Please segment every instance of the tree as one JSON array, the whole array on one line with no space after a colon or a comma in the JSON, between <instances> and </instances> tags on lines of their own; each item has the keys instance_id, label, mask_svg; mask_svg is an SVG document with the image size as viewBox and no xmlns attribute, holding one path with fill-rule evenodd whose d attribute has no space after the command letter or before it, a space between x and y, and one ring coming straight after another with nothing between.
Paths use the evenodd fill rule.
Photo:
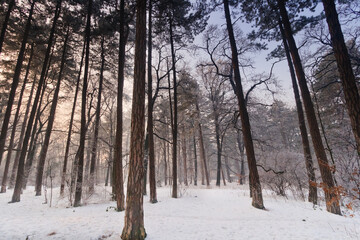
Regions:
<instances>
[{"instance_id":1,"label":"tree","mask_svg":"<svg viewBox=\"0 0 360 240\"><path fill-rule=\"evenodd\" d=\"M190 13L191 7L190 1L186 0L175 1L169 0L158 1L156 6L157 10L156 20L160 22L155 25L155 32L158 34L165 32L169 34L168 40L170 44L173 78L173 110L172 125L172 167L173 173L172 197L177 199L177 146L178 124L178 104L177 89L176 58L175 43L183 43L185 38L192 41L193 35L202 31L206 25L207 18L204 17L203 4L200 4L198 9L196 9L195 13ZM164 27L164 22L166 23L165 28Z\"/></svg>"},{"instance_id":2,"label":"tree","mask_svg":"<svg viewBox=\"0 0 360 240\"><path fill-rule=\"evenodd\" d=\"M24 80L20 93L17 106L16 112L14 117L14 121L9 143L7 156L4 171L1 189L1 193L5 193L6 191L7 177L10 164L10 162L12 154L12 150L14 146L15 135L17 127L17 124L20 116L19 116L22 100L22 99L27 82L31 64L34 52L34 44L31 44L30 54Z\"/></svg>"},{"instance_id":3,"label":"tree","mask_svg":"<svg viewBox=\"0 0 360 240\"><path fill-rule=\"evenodd\" d=\"M22 66L23 62L26 45L30 30L31 26L32 17L35 4L36 1L34 0L31 5L23 37L21 47L19 52L15 69L13 79L11 86L8 103L7 104L0 135L0 163L1 165L2 157L4 150L6 138L9 122L11 114L11 111L15 96L15 94L19 81Z\"/></svg>"},{"instance_id":4,"label":"tree","mask_svg":"<svg viewBox=\"0 0 360 240\"><path fill-rule=\"evenodd\" d=\"M321 174L323 182L322 187L325 193L326 202L327 207L327 211L332 213L341 215L339 203L339 197L336 191L330 167L322 141L316 117L314 108L306 81L305 74L302 66L301 61L291 28L291 27L284 1L282 0L278 0L277 2L282 22L284 27L284 31L289 47L296 73L298 81L301 91L302 98L304 103L305 111L316 156L318 161Z\"/></svg>"},{"instance_id":5,"label":"tree","mask_svg":"<svg viewBox=\"0 0 360 240\"><path fill-rule=\"evenodd\" d=\"M145 115L145 88L146 44L146 0L137 0L136 5L136 27L135 50L135 56L134 79L131 121L130 161L127 189L126 207L125 214L125 222L123 231L121 237L124 240L140 240L145 239L146 235L144 224L143 206L142 181L144 173L143 168L143 158L144 154L143 145L144 141Z\"/></svg>"},{"instance_id":6,"label":"tree","mask_svg":"<svg viewBox=\"0 0 360 240\"><path fill-rule=\"evenodd\" d=\"M20 202L20 197L23 181L25 157L27 152L28 143L37 107L39 101L40 95L45 79L45 75L47 68L54 37L55 33L56 24L60 14L62 0L58 0L56 4L55 14L53 20L49 38L47 43L47 47L43 65L42 68L41 75L39 81L37 91L34 100L33 106L30 115L25 134L21 152L17 174L15 187L12 198L11 202ZM33 3L34 4L35 0Z\"/></svg>"},{"instance_id":7,"label":"tree","mask_svg":"<svg viewBox=\"0 0 360 240\"><path fill-rule=\"evenodd\" d=\"M283 40L283 44L291 76L292 83L295 100L298 118L299 123L299 127L302 140L303 151L305 160L308 177L309 189L308 201L314 203L312 204L317 204L317 191L315 174L313 164L308 136L303 109L298 87L296 80L295 72L294 67L292 62L288 45L282 24L279 18L279 26L280 30Z\"/></svg>"},{"instance_id":8,"label":"tree","mask_svg":"<svg viewBox=\"0 0 360 240\"><path fill-rule=\"evenodd\" d=\"M157 203L156 185L155 170L155 156L154 143L153 120L153 116L154 102L152 92L152 13L152 0L149 0L148 27L148 60L147 64L148 68L148 120L147 125L148 131L149 163L149 171L150 193L150 203Z\"/></svg>"},{"instance_id":9,"label":"tree","mask_svg":"<svg viewBox=\"0 0 360 240\"><path fill-rule=\"evenodd\" d=\"M11 12L12 11L14 6L15 6L15 0L11 0L8 5L8 9L6 13L5 18L3 23L1 32L0 37L0 55L2 51L3 42L4 42L5 35L7 28Z\"/></svg>"},{"instance_id":10,"label":"tree","mask_svg":"<svg viewBox=\"0 0 360 240\"><path fill-rule=\"evenodd\" d=\"M129 26L125 22L125 0L120 0L120 9L119 30L120 34L118 59L119 57L118 66L118 77L117 100L117 110L116 131L115 135L114 158L114 183L117 205L117 210L122 212L125 208L125 199L123 183L123 170L122 157L123 151L122 147L123 127L123 93L124 79L125 57L125 50L126 44L129 34Z\"/></svg>"},{"instance_id":11,"label":"tree","mask_svg":"<svg viewBox=\"0 0 360 240\"><path fill-rule=\"evenodd\" d=\"M348 51L345 42L335 5L335 2L332 0L322 0L331 38L331 41L333 48L340 75L341 82L343 87L347 110L350 117L350 121L357 146L357 151L360 158L360 98L358 88L356 84L355 78L352 67Z\"/></svg>"},{"instance_id":12,"label":"tree","mask_svg":"<svg viewBox=\"0 0 360 240\"><path fill-rule=\"evenodd\" d=\"M76 207L80 206L81 202L82 190L83 175L84 157L85 144L86 132L86 105L88 77L89 66L90 44L90 29L91 25L92 5L92 0L88 0L87 17L85 33L86 48L85 53L85 62L84 75L82 93L81 116L80 142L79 149L79 159L77 169L77 179L75 193L74 206Z\"/></svg>"},{"instance_id":13,"label":"tree","mask_svg":"<svg viewBox=\"0 0 360 240\"><path fill-rule=\"evenodd\" d=\"M70 148L71 136L73 124L74 117L77 100L78 91L79 91L80 80L82 69L85 52L85 40L84 43L83 48L81 56L80 66L77 78L74 96L73 104L70 119L67 137L65 151L63 167L61 181L60 191L60 195L64 195L65 184L65 180L67 168L69 153Z\"/></svg>"},{"instance_id":14,"label":"tree","mask_svg":"<svg viewBox=\"0 0 360 240\"><path fill-rule=\"evenodd\" d=\"M252 205L257 208L262 209L264 208L263 202L260 182L256 164L256 160L251 132L250 123L247 110L242 88L238 57L238 53L232 25L229 7L229 0L224 0L223 2L228 33L230 43L231 47L232 57L232 65L234 72L234 81L235 81L237 100L238 98L239 111L241 118L242 128L249 169L250 185L250 189L252 197Z\"/></svg>"},{"instance_id":15,"label":"tree","mask_svg":"<svg viewBox=\"0 0 360 240\"><path fill-rule=\"evenodd\" d=\"M40 156L37 168L36 182L35 186L36 196L40 196L41 195L41 191L42 181L45 163L47 152L49 145L53 125L55 117L56 107L57 109L58 98L60 90L61 81L63 76L62 75L63 72L66 59L66 53L69 35L70 27L68 26L64 41L62 56L57 83L56 85L51 107L50 112L48 119L48 123L43 144L41 149Z\"/></svg>"}]
</instances>

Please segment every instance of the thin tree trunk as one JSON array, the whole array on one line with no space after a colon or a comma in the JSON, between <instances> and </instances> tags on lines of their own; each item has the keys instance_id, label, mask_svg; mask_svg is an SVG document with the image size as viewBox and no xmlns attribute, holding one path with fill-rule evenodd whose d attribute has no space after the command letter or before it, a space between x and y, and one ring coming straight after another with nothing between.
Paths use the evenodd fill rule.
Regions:
<instances>
[{"instance_id":1,"label":"thin tree trunk","mask_svg":"<svg viewBox=\"0 0 360 240\"><path fill-rule=\"evenodd\" d=\"M172 142L173 146L172 151L172 164L173 164L172 168L173 172L172 175L173 179L172 192L172 196L173 198L177 198L177 145L178 123L178 119L177 114L178 116L177 105L177 86L176 71L176 67L175 52L174 45L172 19L170 19L169 24L169 28L171 51L172 62L173 82L173 92L174 96L173 101L173 120L172 137L173 135Z\"/></svg>"},{"instance_id":2,"label":"thin tree trunk","mask_svg":"<svg viewBox=\"0 0 360 240\"><path fill-rule=\"evenodd\" d=\"M67 31L64 43L61 62L58 78L53 98L49 116L48 119L48 123L45 135L44 142L43 142L41 150L38 164L37 169L36 183L35 186L36 196L40 196L41 194L41 189L44 169L47 152L49 144L52 131L53 124L54 122L56 109L60 90L60 86L62 77L62 73L64 68L66 57L66 53L67 43L69 35L69 27L67 27Z\"/></svg>"},{"instance_id":3,"label":"thin tree trunk","mask_svg":"<svg viewBox=\"0 0 360 240\"><path fill-rule=\"evenodd\" d=\"M196 108L198 121L197 119L197 126L199 133L200 157L202 165L201 167L202 169L202 176L205 176L206 180L206 185L209 186L210 184L208 171L207 167L207 163L206 159L205 150L203 139L202 128L200 121L200 111L198 102L196 102ZM203 182L202 180L202 185L204 185Z\"/></svg>"},{"instance_id":4,"label":"thin tree trunk","mask_svg":"<svg viewBox=\"0 0 360 240\"><path fill-rule=\"evenodd\" d=\"M182 140L182 149L183 159L184 175L184 182L185 186L188 186L187 171L187 159L186 142L185 133L185 129L183 126L183 128L182 135L183 133Z\"/></svg>"},{"instance_id":5,"label":"thin tree trunk","mask_svg":"<svg viewBox=\"0 0 360 240\"><path fill-rule=\"evenodd\" d=\"M152 94L152 0L149 0L148 27L148 60L147 64L148 68L147 74L148 72L148 121L147 125L149 137L148 141L149 147L149 172L150 194L150 203L157 203L156 185L155 162L154 140L153 125L153 114L154 100Z\"/></svg>"},{"instance_id":6,"label":"thin tree trunk","mask_svg":"<svg viewBox=\"0 0 360 240\"><path fill-rule=\"evenodd\" d=\"M77 101L77 97L79 90L80 80L82 69L85 51L85 42L84 40L84 44L81 57L80 67L77 79L73 104L72 109L69 126L66 144L65 150L64 163L62 171L61 181L60 194L62 196L63 196L65 187L65 181L67 168L69 152L70 149L71 137L72 130L74 117L76 106Z\"/></svg>"},{"instance_id":7,"label":"thin tree trunk","mask_svg":"<svg viewBox=\"0 0 360 240\"><path fill-rule=\"evenodd\" d=\"M5 35L7 28L10 16L11 10L12 12L14 5L15 7L15 0L11 0L8 5L8 9L6 13L5 18L3 23L1 32L0 37L0 53L1 55L4 39L5 39Z\"/></svg>"},{"instance_id":8,"label":"thin tree trunk","mask_svg":"<svg viewBox=\"0 0 360 240\"><path fill-rule=\"evenodd\" d=\"M78 207L81 203L82 191L83 176L84 158L85 143L86 133L86 105L88 78L89 63L90 47L90 29L92 10L92 0L89 0L88 3L87 15L87 19L85 33L86 44L85 63L84 76L82 92L81 115L80 141L79 148L79 156L77 168L77 179L76 183L75 192L74 207Z\"/></svg>"},{"instance_id":9,"label":"thin tree trunk","mask_svg":"<svg viewBox=\"0 0 360 240\"><path fill-rule=\"evenodd\" d=\"M6 192L6 188L8 172L10 164L10 162L14 145L15 135L19 118L20 109L21 107L22 99L27 82L28 77L32 60L33 56L33 50L34 44L32 44L31 47L30 52L30 56L29 58L25 76L23 84L20 93L18 101L16 113L15 114L13 126L10 139L6 161L2 182L1 191L0 190L1 194Z\"/></svg>"},{"instance_id":10,"label":"thin tree trunk","mask_svg":"<svg viewBox=\"0 0 360 240\"><path fill-rule=\"evenodd\" d=\"M302 104L298 87L296 80L295 72L291 58L289 49L282 24L281 19L279 19L279 25L280 31L282 35L284 48L286 55L291 76L292 84L294 93L297 112L299 124L300 134L301 134L303 150L308 178L309 192L308 201L314 203L312 204L317 204L317 191L315 173L313 165L313 162L311 154L309 141L306 127L304 114Z\"/></svg>"},{"instance_id":11,"label":"thin tree trunk","mask_svg":"<svg viewBox=\"0 0 360 240\"><path fill-rule=\"evenodd\" d=\"M28 102L26 108L22 125L19 139L17 145L17 151L15 156L13 169L9 184L9 188L14 187L15 182L15 178L17 167L19 161L21 150L21 148L25 132L26 125L30 109L32 98L32 97L36 82L36 75L35 75L32 86L30 92Z\"/></svg>"},{"instance_id":12,"label":"thin tree trunk","mask_svg":"<svg viewBox=\"0 0 360 240\"><path fill-rule=\"evenodd\" d=\"M27 152L28 144L35 115L40 95L45 79L45 75L53 42L55 31L56 24L60 14L61 2L63 1L59 0L57 2L53 23L48 41L47 48L42 69L41 74L39 81L38 87L29 119L26 130L21 152L17 174L15 187L12 198L11 202L19 202L20 200L21 189L23 184L24 170L25 157Z\"/></svg>"},{"instance_id":13,"label":"thin tree trunk","mask_svg":"<svg viewBox=\"0 0 360 240\"><path fill-rule=\"evenodd\" d=\"M143 182L142 193L143 195L147 195L147 185L148 167L149 149L149 135L147 132L146 135L144 145L144 158L143 163L144 169Z\"/></svg>"},{"instance_id":14,"label":"thin tree trunk","mask_svg":"<svg viewBox=\"0 0 360 240\"><path fill-rule=\"evenodd\" d=\"M132 103L131 126L130 157L126 204L125 219L124 228L121 237L124 240L141 240L145 239L146 235L144 224L143 203L142 186L141 182L144 174L143 167L143 160L144 154L143 150L145 123L145 88L146 54L146 0L137 0L136 4L136 26L135 49L135 61L134 74L133 97Z\"/></svg>"},{"instance_id":15,"label":"thin tree trunk","mask_svg":"<svg viewBox=\"0 0 360 240\"><path fill-rule=\"evenodd\" d=\"M54 51L54 48L53 48L50 55L46 72L45 74L43 87L40 98L39 102L39 106L37 107L36 114L33 127L32 126L31 135L29 149L27 155L25 164L25 168L23 182L23 189L26 189L27 182L31 171L34 158L36 152L37 144L37 140L45 123L41 123L40 119L41 115L46 108L47 104L42 108L43 99L46 89L47 81L53 55ZM20 153L18 158L14 161L18 162L19 158L20 158ZM37 128L38 122L40 125L39 129ZM15 177L15 172L14 174L14 179Z\"/></svg>"},{"instance_id":16,"label":"thin tree trunk","mask_svg":"<svg viewBox=\"0 0 360 240\"><path fill-rule=\"evenodd\" d=\"M221 167L221 173L223 181L224 186L226 186L225 175L223 169L223 167Z\"/></svg>"},{"instance_id":17,"label":"thin tree trunk","mask_svg":"<svg viewBox=\"0 0 360 240\"><path fill-rule=\"evenodd\" d=\"M301 91L302 98L304 103L305 111L311 135L316 156L318 160L320 170L323 182L322 186L325 193L325 197L327 205L327 211L332 213L341 215L339 200L340 196L336 193L332 175L331 171L326 154L322 141L316 117L314 108L306 81L304 70L303 70L300 57L298 51L292 32L290 23L284 1L282 0L278 0L278 4L286 38L289 45L289 49L292 56L293 62L295 68L298 81Z\"/></svg>"},{"instance_id":18,"label":"thin tree trunk","mask_svg":"<svg viewBox=\"0 0 360 240\"><path fill-rule=\"evenodd\" d=\"M239 184L241 185L245 184L245 171L244 167L245 163L244 149L244 145L242 144L240 132L242 131L238 130L237 131L237 143L240 154L240 164L238 160L237 163L237 164L239 172Z\"/></svg>"},{"instance_id":19,"label":"thin tree trunk","mask_svg":"<svg viewBox=\"0 0 360 240\"><path fill-rule=\"evenodd\" d=\"M123 94L124 78L125 56L125 50L129 29L125 30L125 0L120 0L120 28L119 30L120 34L119 47L118 80L117 107L117 112L116 133L115 138L114 157L114 161L113 165L114 169L114 188L117 204L117 211L121 211L125 210L124 180L123 171L122 156L123 152L122 148L123 122Z\"/></svg>"},{"instance_id":20,"label":"thin tree trunk","mask_svg":"<svg viewBox=\"0 0 360 240\"><path fill-rule=\"evenodd\" d=\"M164 183L166 187L167 184L167 156L166 145L166 141L163 141L164 144L163 149L164 166Z\"/></svg>"},{"instance_id":21,"label":"thin tree trunk","mask_svg":"<svg viewBox=\"0 0 360 240\"><path fill-rule=\"evenodd\" d=\"M224 159L225 163L226 173L228 180L229 184L230 182L231 184L232 180L230 173L230 168L228 160L228 156L226 155Z\"/></svg>"},{"instance_id":22,"label":"thin tree trunk","mask_svg":"<svg viewBox=\"0 0 360 240\"><path fill-rule=\"evenodd\" d=\"M194 131L193 140L194 156L194 185L197 186L197 181L198 171L197 162L197 158L196 143L195 133Z\"/></svg>"},{"instance_id":23,"label":"thin tree trunk","mask_svg":"<svg viewBox=\"0 0 360 240\"><path fill-rule=\"evenodd\" d=\"M102 59L100 72L100 76L98 94L97 106L96 110L94 136L91 153L90 174L90 183L89 192L92 193L94 192L95 178L95 167L96 161L97 145L99 132L100 118L101 103L101 99L103 84L103 75L105 62L104 49L104 36L102 36L101 45L101 59Z\"/></svg>"},{"instance_id":24,"label":"thin tree trunk","mask_svg":"<svg viewBox=\"0 0 360 240\"><path fill-rule=\"evenodd\" d=\"M27 182L31 171L34 158L36 152L37 144L37 140L44 124L41 124L40 119L42 112L42 102L46 89L46 82L45 82L42 90L39 102L39 106L37 108L37 112L35 117L34 124L32 130L29 147L29 150L27 154L25 165L24 177L23 182L23 189L26 189ZM20 157L20 155L19 154L19 158L14 159L17 163ZM12 177L13 179L13 175L15 180L15 170L12 176ZM38 129L38 124L40 124L40 126ZM18 152L21 153L21 151Z\"/></svg>"},{"instance_id":25,"label":"thin tree trunk","mask_svg":"<svg viewBox=\"0 0 360 240\"><path fill-rule=\"evenodd\" d=\"M29 34L33 12L34 7L36 1L34 0L32 4L31 3L31 7L25 28L25 30L21 46L18 56L12 83L11 88L9 95L9 100L8 100L4 116L3 123L0 135L0 165L1 165L3 153L4 153L4 150L6 138L9 122L11 115L11 111L14 100L17 87L20 79L20 75L22 67L24 56L27 41Z\"/></svg>"},{"instance_id":26,"label":"thin tree trunk","mask_svg":"<svg viewBox=\"0 0 360 240\"><path fill-rule=\"evenodd\" d=\"M228 0L223 0L224 8L227 27L232 54L232 66L234 70L234 77L239 107L239 111L241 118L243 135L249 168L250 174L250 179L251 187L250 189L252 197L252 205L257 208L262 209L264 208L261 186L257 169L254 148L252 138L250 123L245 101L242 88L240 72L238 58L238 52L234 35L230 12L229 8L229 4Z\"/></svg>"},{"instance_id":27,"label":"thin tree trunk","mask_svg":"<svg viewBox=\"0 0 360 240\"><path fill-rule=\"evenodd\" d=\"M220 186L220 180L221 176L220 176L222 169L222 150L220 140L220 130L217 110L213 103L214 122L215 124L216 143L217 147L217 171L216 186Z\"/></svg>"},{"instance_id":28,"label":"thin tree trunk","mask_svg":"<svg viewBox=\"0 0 360 240\"><path fill-rule=\"evenodd\" d=\"M328 25L335 57L337 62L338 70L339 71L344 93L347 109L350 119L353 132L357 147L357 151L360 158L360 98L353 70L351 64L350 57L346 46L338 16L334 0L322 0L324 7L325 14Z\"/></svg>"}]
</instances>

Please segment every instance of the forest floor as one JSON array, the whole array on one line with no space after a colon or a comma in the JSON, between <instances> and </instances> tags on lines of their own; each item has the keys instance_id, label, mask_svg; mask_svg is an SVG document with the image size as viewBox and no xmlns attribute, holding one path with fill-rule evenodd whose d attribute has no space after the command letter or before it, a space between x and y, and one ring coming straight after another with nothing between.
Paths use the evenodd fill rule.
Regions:
<instances>
[{"instance_id":1,"label":"forest floor","mask_svg":"<svg viewBox=\"0 0 360 240\"><path fill-rule=\"evenodd\" d=\"M349 211L342 216L333 215L325 211L325 206L318 206L314 208L312 204L298 200L275 196L272 192L264 190L264 203L267 210L259 210L252 207L247 188L233 184L219 188L212 185L209 189L200 186L180 187L178 200L171 198L171 191L169 187L158 187L158 203L154 204L149 203L148 197L144 198L145 229L148 235L146 239L151 240L204 240L271 239L328 239L360 239L360 217L357 212L353 217ZM77 208L69 207L69 201L67 197L60 199L58 187L53 190L52 204L50 208L50 188L47 192L48 203L44 204L45 196L34 197L34 187L28 187L21 196L21 202L8 204L12 194L12 190L8 190L6 194L0 194L0 239L74 239L78 240L87 239L119 239L124 223L124 212L118 212L114 210L115 202L109 201L112 187L102 187L98 186L94 195L85 197L83 206Z\"/></svg>"}]
</instances>

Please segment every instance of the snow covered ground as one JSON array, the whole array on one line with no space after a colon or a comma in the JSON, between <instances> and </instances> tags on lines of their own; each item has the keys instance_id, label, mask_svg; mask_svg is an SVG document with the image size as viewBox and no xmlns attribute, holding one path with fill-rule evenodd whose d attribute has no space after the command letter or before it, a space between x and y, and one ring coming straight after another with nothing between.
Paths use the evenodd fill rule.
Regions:
<instances>
[{"instance_id":1,"label":"snow covered ground","mask_svg":"<svg viewBox=\"0 0 360 240\"><path fill-rule=\"evenodd\" d=\"M360 217L355 213L355 217L345 216L337 216L326 212L324 206L315 208L309 203L274 196L269 192L264 191L264 202L267 210L259 210L251 207L251 201L248 195L248 191L234 184L225 188L218 188L213 186L209 189L198 187L181 188L181 197L172 200L169 187L158 188L158 204L150 204L146 196L144 200L145 227L149 240L195 240L280 239L360 239ZM94 195L86 198L84 206L77 208L70 207L68 198L58 199L58 189L54 189L52 207L49 206L50 194L48 189L48 204L43 204L45 197L34 197L34 187L29 187L21 197L21 203L7 204L12 195L12 190L0 195L0 239L110 239L119 239L123 226L124 212L114 212L115 202L109 202L111 188L98 186Z\"/></svg>"}]
</instances>

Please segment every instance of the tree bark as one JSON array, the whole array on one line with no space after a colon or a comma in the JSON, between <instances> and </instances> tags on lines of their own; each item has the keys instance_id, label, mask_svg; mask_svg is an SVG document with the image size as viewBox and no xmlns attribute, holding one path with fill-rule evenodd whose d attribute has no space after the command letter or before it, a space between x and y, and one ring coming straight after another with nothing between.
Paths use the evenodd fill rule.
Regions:
<instances>
[{"instance_id":1,"label":"tree bark","mask_svg":"<svg viewBox=\"0 0 360 240\"><path fill-rule=\"evenodd\" d=\"M65 151L64 162L62 172L61 180L60 195L63 196L65 187L65 181L67 169L68 159L70 147L72 130L75 111L76 107L77 100L77 96L79 91L80 80L82 69L85 52L85 42L84 40L84 44L81 57L79 73L78 74L75 91L74 99L71 114L66 144Z\"/></svg>"},{"instance_id":2,"label":"tree bark","mask_svg":"<svg viewBox=\"0 0 360 240\"><path fill-rule=\"evenodd\" d=\"M20 75L22 67L24 56L27 41L29 34L33 12L35 4L36 1L34 0L31 6L31 7L25 28L25 29L21 46L18 56L17 61L15 68L13 79L10 92L9 95L9 99L7 103L0 135L0 165L1 165L3 153L4 153L5 142L8 129L9 122L11 115L11 111L14 100L17 87L20 79Z\"/></svg>"},{"instance_id":3,"label":"tree bark","mask_svg":"<svg viewBox=\"0 0 360 240\"><path fill-rule=\"evenodd\" d=\"M172 172L173 181L172 190L172 196L173 198L177 198L177 145L178 123L178 119L177 114L178 116L177 105L177 87L176 70L176 66L175 51L174 47L173 30L173 25L172 20L170 17L169 24L169 29L170 39L171 51L172 63L173 81L173 112L172 139Z\"/></svg>"},{"instance_id":4,"label":"tree bark","mask_svg":"<svg viewBox=\"0 0 360 240\"><path fill-rule=\"evenodd\" d=\"M40 95L45 79L45 75L53 42L55 31L56 24L60 14L61 4L62 0L58 0L56 7L55 14L50 34L48 41L47 48L42 69L41 74L39 81L38 87L29 119L22 147L17 174L15 187L12 198L12 202L19 202L20 200L21 189L23 184L25 159L26 154L31 131Z\"/></svg>"},{"instance_id":5,"label":"tree bark","mask_svg":"<svg viewBox=\"0 0 360 240\"><path fill-rule=\"evenodd\" d=\"M312 204L317 204L317 191L315 173L313 163L307 131L306 127L304 114L302 104L298 87L296 80L295 72L291 58L289 49L282 24L281 19L279 19L279 25L280 31L282 35L284 48L286 55L290 72L292 83L294 93L297 112L301 137L306 168L307 170L309 189L308 201L314 203Z\"/></svg>"},{"instance_id":6,"label":"tree bark","mask_svg":"<svg viewBox=\"0 0 360 240\"><path fill-rule=\"evenodd\" d=\"M224 158L225 163L226 173L228 180L229 184L230 182L231 184L232 180L230 172L230 168L228 160L228 156L226 155Z\"/></svg>"},{"instance_id":7,"label":"tree bark","mask_svg":"<svg viewBox=\"0 0 360 240\"><path fill-rule=\"evenodd\" d=\"M11 10L12 12L14 5L15 7L15 0L11 0L9 3L7 12L6 13L5 18L3 23L1 32L0 37L0 53L1 55L4 39L5 39L5 35L7 28L10 16Z\"/></svg>"},{"instance_id":8,"label":"tree bark","mask_svg":"<svg viewBox=\"0 0 360 240\"><path fill-rule=\"evenodd\" d=\"M131 126L130 157L129 168L129 172L127 188L127 192L124 228L121 237L124 240L143 240L146 236L144 225L143 202L142 188L143 168L143 158L144 152L143 148L145 124L145 88L146 56L146 0L136 0L136 26L135 49L135 61L134 74L133 97L132 103Z\"/></svg>"},{"instance_id":9,"label":"tree bark","mask_svg":"<svg viewBox=\"0 0 360 240\"><path fill-rule=\"evenodd\" d=\"M292 32L290 23L284 1L282 0L278 0L278 5L280 12L281 18L284 28L285 35L288 43L290 52L292 56L293 62L295 68L298 81L301 91L302 98L304 103L305 111L315 152L318 162L323 182L321 185L325 193L325 198L327 207L327 211L332 213L341 215L339 203L339 196L336 191L330 167L323 144L320 133L316 117L314 108L306 81L305 74L302 66L301 61L295 41Z\"/></svg>"},{"instance_id":10,"label":"tree bark","mask_svg":"<svg viewBox=\"0 0 360 240\"><path fill-rule=\"evenodd\" d=\"M243 92L240 73L238 57L238 52L232 26L231 17L229 8L229 4L228 0L223 0L224 8L227 27L229 38L232 54L232 65L234 72L234 77L239 107L239 111L241 119L244 141L247 157L250 174L250 181L251 185L250 189L252 197L252 205L257 208L264 209L261 186L257 169L254 149L249 118L244 97Z\"/></svg>"},{"instance_id":11,"label":"tree bark","mask_svg":"<svg viewBox=\"0 0 360 240\"><path fill-rule=\"evenodd\" d=\"M187 171L187 159L186 142L185 131L185 127L183 127L182 136L183 134L182 139L182 151L183 159L184 175L184 182L185 186L188 186Z\"/></svg>"},{"instance_id":12,"label":"tree bark","mask_svg":"<svg viewBox=\"0 0 360 240\"><path fill-rule=\"evenodd\" d=\"M154 138L153 127L153 113L154 101L152 91L152 0L149 0L148 26L148 60L147 64L148 68L147 74L148 72L148 120L147 125L149 137L148 141L149 147L149 172L150 194L150 203L157 203L156 185L155 162Z\"/></svg>"},{"instance_id":13,"label":"tree bark","mask_svg":"<svg viewBox=\"0 0 360 240\"><path fill-rule=\"evenodd\" d=\"M217 171L216 186L220 186L222 166L222 159L221 161L222 155L222 150L220 140L220 131L219 120L219 116L217 108L215 105L215 102L213 102L214 123L215 125L216 144L217 148ZM213 99L214 101L214 98Z\"/></svg>"},{"instance_id":14,"label":"tree bark","mask_svg":"<svg viewBox=\"0 0 360 240\"><path fill-rule=\"evenodd\" d=\"M48 119L48 123L43 143L41 150L38 164L37 169L36 181L35 186L36 196L40 196L41 194L41 189L44 169L47 152L49 144L53 126L58 99L59 94L60 90L60 86L62 78L62 73L64 68L66 57L66 53L67 45L69 34L69 30L70 28L68 26L64 43L61 62L58 78L53 98L49 116Z\"/></svg>"},{"instance_id":15,"label":"tree bark","mask_svg":"<svg viewBox=\"0 0 360 240\"><path fill-rule=\"evenodd\" d=\"M166 187L167 184L167 177L168 179L167 172L167 160L166 141L163 141L164 144L163 149L164 166L164 183Z\"/></svg>"},{"instance_id":16,"label":"tree bark","mask_svg":"<svg viewBox=\"0 0 360 240\"><path fill-rule=\"evenodd\" d=\"M239 175L239 184L241 185L245 184L245 171L244 164L245 166L244 156L244 145L242 144L240 132L242 131L238 130L237 131L237 143L240 154L240 164L238 161L237 167L238 165Z\"/></svg>"},{"instance_id":17,"label":"tree bark","mask_svg":"<svg viewBox=\"0 0 360 240\"><path fill-rule=\"evenodd\" d=\"M9 143L8 150L4 172L3 176L1 189L0 193L4 193L6 192L7 178L13 149L14 145L15 135L19 118L20 109L21 107L22 99L27 82L28 77L32 60L33 56L33 50L34 44L31 44L30 54L26 71L23 84L20 93L18 101L17 108L14 118L14 121Z\"/></svg>"},{"instance_id":18,"label":"tree bark","mask_svg":"<svg viewBox=\"0 0 360 240\"><path fill-rule=\"evenodd\" d=\"M195 133L194 131L193 140L194 156L194 185L197 186L197 178L198 172L197 161L197 157L196 142Z\"/></svg>"},{"instance_id":19,"label":"tree bark","mask_svg":"<svg viewBox=\"0 0 360 240\"><path fill-rule=\"evenodd\" d=\"M85 143L86 133L86 105L88 78L89 63L90 47L90 29L91 25L92 5L92 0L89 0L88 3L87 15L87 19L85 31L86 50L85 57L85 63L84 76L82 92L81 115L80 141L79 148L79 152L78 156L79 156L77 167L77 179L76 183L75 192L74 207L78 207L81 203L82 191L83 176L84 158Z\"/></svg>"},{"instance_id":20,"label":"tree bark","mask_svg":"<svg viewBox=\"0 0 360 240\"><path fill-rule=\"evenodd\" d=\"M44 124L41 124L40 119L42 112L43 112L42 107L42 102L46 89L46 79L41 93L41 94L39 102L39 106L38 106L36 111L37 111L32 129L30 140L29 149L26 158L24 175L23 184L23 189L26 189L27 182L31 171L34 158L36 152L37 144L37 140ZM16 157L15 162L19 162L21 151L19 151L19 157ZM15 180L15 170L12 176L12 180L14 177ZM38 129L38 124L40 124L40 126Z\"/></svg>"},{"instance_id":21,"label":"tree bark","mask_svg":"<svg viewBox=\"0 0 360 240\"><path fill-rule=\"evenodd\" d=\"M95 169L96 161L97 147L99 131L100 120L101 100L103 84L103 75L105 62L104 49L104 36L102 36L101 43L101 62L100 77L99 82L98 97L96 111L94 131L94 137L92 145L91 155L90 172L90 183L89 192L92 193L94 192L95 178Z\"/></svg>"},{"instance_id":22,"label":"tree bark","mask_svg":"<svg viewBox=\"0 0 360 240\"><path fill-rule=\"evenodd\" d=\"M119 47L118 80L117 107L117 113L116 132L115 136L114 159L113 165L114 169L114 185L113 185L115 192L117 204L117 211L121 211L125 210L124 180L123 178L122 149L123 123L123 94L124 78L125 56L125 48L129 30L128 27L126 32L125 29L125 0L120 0L120 28L119 30L120 34Z\"/></svg>"},{"instance_id":23,"label":"tree bark","mask_svg":"<svg viewBox=\"0 0 360 240\"><path fill-rule=\"evenodd\" d=\"M336 59L345 98L347 110L349 115L353 132L357 147L358 156L360 157L360 98L359 93L354 74L351 64L350 57L347 49L336 9L334 0L322 0L324 7L325 14L328 25L330 35L335 57Z\"/></svg>"},{"instance_id":24,"label":"tree bark","mask_svg":"<svg viewBox=\"0 0 360 240\"><path fill-rule=\"evenodd\" d=\"M200 157L202 165L201 167L202 169L202 176L205 176L206 181L206 185L209 186L210 184L206 158L205 149L203 140L202 127L200 121L200 111L198 102L196 102L197 120L197 126L199 133ZM202 185L204 185L203 182L202 180Z\"/></svg>"}]
</instances>

